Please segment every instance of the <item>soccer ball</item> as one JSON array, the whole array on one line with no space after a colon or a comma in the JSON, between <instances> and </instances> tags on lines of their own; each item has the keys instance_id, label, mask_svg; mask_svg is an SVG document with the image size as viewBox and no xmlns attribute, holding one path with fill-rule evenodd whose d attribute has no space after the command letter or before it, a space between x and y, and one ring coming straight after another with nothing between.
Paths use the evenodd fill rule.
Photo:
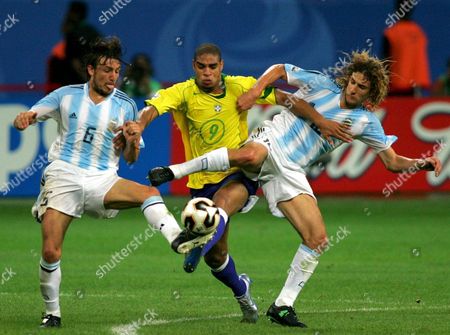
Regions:
<instances>
[{"instance_id":1,"label":"soccer ball","mask_svg":"<svg viewBox=\"0 0 450 335\"><path fill-rule=\"evenodd\" d=\"M187 230L188 229L190 231L200 235L206 235L211 233L215 230L219 223L220 219L220 215L218 209L215 205L213 201L207 198L199 197L190 200L186 205L181 214L181 221Z\"/></svg>"}]
</instances>

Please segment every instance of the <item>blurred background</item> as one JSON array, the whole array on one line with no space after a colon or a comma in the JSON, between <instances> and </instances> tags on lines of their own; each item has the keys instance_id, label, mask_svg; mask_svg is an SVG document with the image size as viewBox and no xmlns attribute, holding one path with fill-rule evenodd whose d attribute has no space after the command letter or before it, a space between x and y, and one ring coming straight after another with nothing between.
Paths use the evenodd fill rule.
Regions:
<instances>
[{"instance_id":1,"label":"blurred background","mask_svg":"<svg viewBox=\"0 0 450 335\"><path fill-rule=\"evenodd\" d=\"M436 152L444 163L442 177L436 178L430 173L396 175L385 171L373 153L360 143L344 146L332 154L331 161L310 171L312 187L318 194L369 193L387 197L395 193L449 192L450 100L446 90L450 52L450 2L446 0L405 1L400 12L394 0L134 0L98 0L79 2L61 0L1 0L0 5L0 194L5 197L38 195L41 170L46 163L46 153L56 134L56 123L46 122L21 133L12 129L12 121L18 112L25 111L48 92L66 80L78 83L83 79L76 79L80 54L90 39L98 35L115 35L121 38L125 50L124 62L138 62L142 73L131 73L123 66L122 88L135 99L139 108L144 107L143 100L156 90L192 76L191 60L195 47L204 42L212 42L221 46L226 74L259 76L267 67L275 63L290 63L332 74L332 69L343 64L344 53L357 49L367 49L380 57L389 56L394 47L388 47L386 30L408 15L424 32L428 79L423 83L408 79L409 88L395 96L390 96L377 112L388 134L396 134L399 138L393 149L410 156L421 156ZM146 149L142 151L140 160L132 166L121 165L120 175L144 183L148 168L184 160L179 134L169 115L155 121L145 132ZM251 127L279 111L277 107L257 106L249 114ZM160 187L163 194L187 194L182 181ZM414 49L408 50L411 64L419 68L415 56L425 57ZM410 41L406 45L411 46L416 42ZM145 77L143 86L138 84Z\"/></svg>"}]
</instances>

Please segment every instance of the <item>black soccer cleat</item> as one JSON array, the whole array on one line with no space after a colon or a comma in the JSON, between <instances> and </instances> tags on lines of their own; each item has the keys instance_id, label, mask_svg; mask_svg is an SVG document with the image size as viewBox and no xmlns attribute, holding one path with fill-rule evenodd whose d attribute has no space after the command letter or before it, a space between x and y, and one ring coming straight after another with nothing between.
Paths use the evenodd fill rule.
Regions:
<instances>
[{"instance_id":1,"label":"black soccer cleat","mask_svg":"<svg viewBox=\"0 0 450 335\"><path fill-rule=\"evenodd\" d=\"M158 186L162 184L173 180L175 176L171 169L168 167L155 167L148 172L148 178L152 186Z\"/></svg>"},{"instance_id":2,"label":"black soccer cleat","mask_svg":"<svg viewBox=\"0 0 450 335\"><path fill-rule=\"evenodd\" d=\"M201 259L202 255L202 248L198 247L193 249L188 253L186 254L183 266L184 271L188 273L191 273L195 271Z\"/></svg>"},{"instance_id":3,"label":"black soccer cleat","mask_svg":"<svg viewBox=\"0 0 450 335\"><path fill-rule=\"evenodd\" d=\"M176 253L185 254L189 253L192 249L203 246L209 241L213 238L215 231L209 234L205 235L199 235L192 232L184 228L179 234L172 242L171 245L172 248Z\"/></svg>"},{"instance_id":4,"label":"black soccer cleat","mask_svg":"<svg viewBox=\"0 0 450 335\"><path fill-rule=\"evenodd\" d=\"M61 318L53 315L51 314L44 314L41 322L40 327L43 328L57 327L57 328L61 327Z\"/></svg>"},{"instance_id":5,"label":"black soccer cleat","mask_svg":"<svg viewBox=\"0 0 450 335\"><path fill-rule=\"evenodd\" d=\"M299 321L295 312L294 308L290 306L283 306L277 307L274 302L269 308L267 312L266 311L266 316L268 316L270 321L277 323L283 326L293 327L308 328L305 324Z\"/></svg>"}]
</instances>

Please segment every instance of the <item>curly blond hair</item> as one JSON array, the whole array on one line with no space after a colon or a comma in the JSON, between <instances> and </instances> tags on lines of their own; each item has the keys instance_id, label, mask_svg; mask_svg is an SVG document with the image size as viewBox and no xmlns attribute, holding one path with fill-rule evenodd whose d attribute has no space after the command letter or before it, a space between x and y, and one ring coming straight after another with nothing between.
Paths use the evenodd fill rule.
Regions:
<instances>
[{"instance_id":1,"label":"curly blond hair","mask_svg":"<svg viewBox=\"0 0 450 335\"><path fill-rule=\"evenodd\" d=\"M347 55L350 61L349 63L345 63L343 67L336 69L336 83L342 88L348 87L347 86L351 76L355 72L361 72L371 84L370 87L369 97L367 102L369 105L376 106L380 104L386 96L388 92L389 80L389 72L387 68L387 61L383 61L374 56L370 56L367 50L361 51L353 51L351 55Z\"/></svg>"}]
</instances>

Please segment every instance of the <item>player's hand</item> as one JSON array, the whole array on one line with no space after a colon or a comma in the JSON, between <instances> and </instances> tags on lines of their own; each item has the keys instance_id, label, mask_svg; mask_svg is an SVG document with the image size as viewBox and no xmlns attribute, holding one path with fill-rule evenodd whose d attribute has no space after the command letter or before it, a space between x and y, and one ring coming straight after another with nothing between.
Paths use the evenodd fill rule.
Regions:
<instances>
[{"instance_id":1,"label":"player's hand","mask_svg":"<svg viewBox=\"0 0 450 335\"><path fill-rule=\"evenodd\" d=\"M327 141L331 144L333 144L332 136L346 143L351 143L353 139L350 130L350 125L343 123L339 123L328 119L324 119L320 124L316 124L318 127L321 133Z\"/></svg>"},{"instance_id":2,"label":"player's hand","mask_svg":"<svg viewBox=\"0 0 450 335\"><path fill-rule=\"evenodd\" d=\"M114 149L118 152L120 152L124 149L126 144L126 140L123 134L123 127L121 126L115 129L114 128L114 133L116 133L115 137L113 139L113 145Z\"/></svg>"},{"instance_id":3,"label":"player's hand","mask_svg":"<svg viewBox=\"0 0 450 335\"><path fill-rule=\"evenodd\" d=\"M139 144L141 137L141 127L139 123L130 121L127 121L123 126L122 132L126 142L128 144L135 145L133 146L139 148Z\"/></svg>"},{"instance_id":4,"label":"player's hand","mask_svg":"<svg viewBox=\"0 0 450 335\"><path fill-rule=\"evenodd\" d=\"M250 90L243 94L237 99L237 103L236 106L239 111L245 111L249 109L254 105L260 94L258 94L252 89L250 89Z\"/></svg>"},{"instance_id":5,"label":"player's hand","mask_svg":"<svg viewBox=\"0 0 450 335\"><path fill-rule=\"evenodd\" d=\"M430 171L434 171L436 176L437 178L440 174L442 169L442 165L440 159L435 156L431 156L424 159L419 159L418 161L418 165L421 170Z\"/></svg>"},{"instance_id":6,"label":"player's hand","mask_svg":"<svg viewBox=\"0 0 450 335\"><path fill-rule=\"evenodd\" d=\"M20 131L25 130L28 126L33 124L37 122L37 113L32 111L27 111L29 112L22 112L17 115L13 123L14 127Z\"/></svg>"}]
</instances>

